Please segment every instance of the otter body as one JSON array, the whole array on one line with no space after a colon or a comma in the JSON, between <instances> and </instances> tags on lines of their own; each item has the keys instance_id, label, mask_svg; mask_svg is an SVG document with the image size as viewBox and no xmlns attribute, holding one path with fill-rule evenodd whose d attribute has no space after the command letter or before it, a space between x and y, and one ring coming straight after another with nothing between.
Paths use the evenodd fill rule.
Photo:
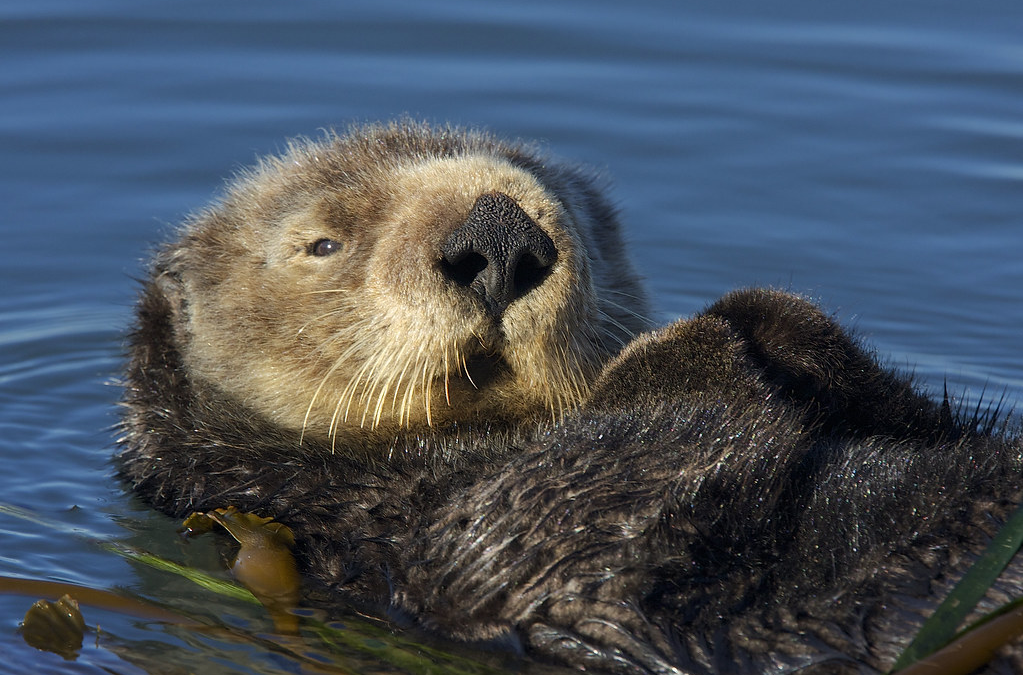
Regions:
<instances>
[{"instance_id":1,"label":"otter body","mask_svg":"<svg viewBox=\"0 0 1023 675\"><path fill-rule=\"evenodd\" d=\"M1020 498L1021 445L918 394L909 380L887 370L814 305L789 294L764 290L734 292L695 317L651 333L644 291L623 254L617 219L590 175L484 134L400 123L354 129L349 135L296 146L239 178L219 203L188 221L179 239L159 251L140 300L127 375L120 473L147 502L172 515L229 506L273 517L292 528L306 576L341 596L402 611L427 627L457 639L512 641L537 659L620 672L884 672ZM989 594L988 607L1018 591L1023 569L1016 561ZM1010 647L988 666L990 672L1018 672L1021 651Z\"/></svg>"}]
</instances>

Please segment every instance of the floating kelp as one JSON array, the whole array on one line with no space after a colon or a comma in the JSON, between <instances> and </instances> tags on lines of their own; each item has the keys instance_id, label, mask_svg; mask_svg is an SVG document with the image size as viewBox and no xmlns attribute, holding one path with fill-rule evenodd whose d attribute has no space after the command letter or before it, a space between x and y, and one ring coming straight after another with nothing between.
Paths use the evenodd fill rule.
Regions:
<instances>
[{"instance_id":1,"label":"floating kelp","mask_svg":"<svg viewBox=\"0 0 1023 675\"><path fill-rule=\"evenodd\" d=\"M276 630L282 633L295 633L298 629L298 617L290 611L299 604L301 586L300 579L291 549L294 545L294 536L289 528L269 518L262 518L253 514L240 512L234 506L205 513L193 513L184 521L181 531L190 536L210 531L215 522L224 528L240 545L231 568L235 577L259 599L273 619Z\"/></svg>"},{"instance_id":2,"label":"floating kelp","mask_svg":"<svg viewBox=\"0 0 1023 675\"><path fill-rule=\"evenodd\" d=\"M1023 632L1023 620L1018 600L990 614L957 634L959 627L1023 545L1023 506L1010 516L981 555L966 572L954 588L926 622L909 646L902 653L891 671L913 675L926 672L926 663L940 663L944 669L954 653L962 665L959 669L940 671L949 675L971 672L991 659L998 648L1014 640Z\"/></svg>"},{"instance_id":3,"label":"floating kelp","mask_svg":"<svg viewBox=\"0 0 1023 675\"><path fill-rule=\"evenodd\" d=\"M33 604L26 614L20 629L23 639L34 648L55 653L68 660L74 660L82 646L86 626L77 601L68 595L64 595L55 602L39 600Z\"/></svg>"},{"instance_id":4,"label":"floating kelp","mask_svg":"<svg viewBox=\"0 0 1023 675\"><path fill-rule=\"evenodd\" d=\"M916 661L909 666L898 671L898 675L930 675L937 673L944 675L968 675L990 661L998 650L1016 640L1023 632L1023 599L1019 599L984 617L963 631L951 642L944 647Z\"/></svg>"},{"instance_id":5,"label":"floating kelp","mask_svg":"<svg viewBox=\"0 0 1023 675\"><path fill-rule=\"evenodd\" d=\"M61 582L0 576L0 593L55 599L67 594L84 607L94 607L122 615L167 624L231 644L246 644L273 655L276 662L292 662L296 668L320 673L342 673L361 672L372 666L431 675L499 675L508 671L490 663L515 663L515 656L492 655L483 660L469 648L439 648L402 636L398 630L383 620L352 614L337 617L339 621L330 621L317 610L293 610L301 632L297 635L280 635L236 627L214 616L197 617L118 591L89 588ZM125 560L187 580L208 592L210 606L227 608L233 600L257 606L261 601L243 586L204 571L175 562L121 542L88 539L94 545ZM80 532L24 509L0 502L0 512L37 524L41 530L48 529L81 538ZM104 629L105 647L129 662L137 661L134 644ZM283 531L274 536L275 526L267 526L272 548L288 541ZM220 514L227 523L243 523L236 531L244 535L247 517L236 519ZM197 535L204 526L208 530L217 522L210 518L205 526L194 521ZM254 528L258 531L260 526L256 517Z\"/></svg>"}]
</instances>

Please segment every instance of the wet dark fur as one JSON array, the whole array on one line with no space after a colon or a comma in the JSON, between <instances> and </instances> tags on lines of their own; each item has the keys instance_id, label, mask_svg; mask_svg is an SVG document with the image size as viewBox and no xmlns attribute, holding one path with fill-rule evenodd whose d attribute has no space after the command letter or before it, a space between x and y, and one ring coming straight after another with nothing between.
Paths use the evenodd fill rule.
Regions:
<instances>
[{"instance_id":1,"label":"wet dark fur","mask_svg":"<svg viewBox=\"0 0 1023 675\"><path fill-rule=\"evenodd\" d=\"M295 530L299 560L309 578L344 597L398 610L441 634L468 640L512 640L537 659L622 672L738 672L873 673L885 670L1020 498L1020 441L984 431L915 391L908 380L887 370L814 305L785 293L757 289L730 294L699 315L638 339L606 367L586 405L555 428L515 430L472 425L402 434L358 451L336 451L263 423L246 410L196 389L179 361L167 297L150 281L141 298L127 377L121 473L143 499L173 516L229 505L277 518ZM1022 567L1017 561L989 594L992 603L1019 591ZM1023 651L1006 650L986 673L1023 672Z\"/></svg>"}]
</instances>

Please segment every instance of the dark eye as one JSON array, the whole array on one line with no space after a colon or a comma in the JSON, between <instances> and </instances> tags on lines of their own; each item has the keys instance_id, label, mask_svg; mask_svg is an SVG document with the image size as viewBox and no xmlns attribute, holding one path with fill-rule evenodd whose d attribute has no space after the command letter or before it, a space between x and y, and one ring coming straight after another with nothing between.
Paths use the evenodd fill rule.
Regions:
<instances>
[{"instance_id":1,"label":"dark eye","mask_svg":"<svg viewBox=\"0 0 1023 675\"><path fill-rule=\"evenodd\" d=\"M331 239L321 239L310 245L309 252L312 255L322 257L331 255L341 250L342 246L341 243Z\"/></svg>"}]
</instances>

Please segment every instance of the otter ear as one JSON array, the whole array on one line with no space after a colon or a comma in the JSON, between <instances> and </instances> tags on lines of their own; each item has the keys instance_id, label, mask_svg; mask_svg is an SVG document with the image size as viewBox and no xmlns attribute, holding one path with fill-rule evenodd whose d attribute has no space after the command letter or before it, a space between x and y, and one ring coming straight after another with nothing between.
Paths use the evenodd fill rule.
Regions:
<instances>
[{"instance_id":1,"label":"otter ear","mask_svg":"<svg viewBox=\"0 0 1023 675\"><path fill-rule=\"evenodd\" d=\"M182 276L179 270L180 261L165 252L156 258L151 274L143 287L140 301L137 307L138 327L139 334L148 334L151 341L160 342L170 339L176 325L180 325L186 310Z\"/></svg>"},{"instance_id":2,"label":"otter ear","mask_svg":"<svg viewBox=\"0 0 1023 675\"><path fill-rule=\"evenodd\" d=\"M152 277L146 281L136 308L136 326L129 336L129 343L132 349L131 372L147 373L146 378L158 373L168 373L175 370L169 364L177 364L179 360L175 337L176 327L182 323L181 316L184 311L184 301L178 276L156 267Z\"/></svg>"},{"instance_id":3,"label":"otter ear","mask_svg":"<svg viewBox=\"0 0 1023 675\"><path fill-rule=\"evenodd\" d=\"M151 275L152 291L162 297L167 312L172 320L179 318L183 308L185 300L183 276L184 260L180 251L172 249L163 251L157 258Z\"/></svg>"},{"instance_id":4,"label":"otter ear","mask_svg":"<svg viewBox=\"0 0 1023 675\"><path fill-rule=\"evenodd\" d=\"M179 274L165 271L154 277L154 284L155 288L163 298L166 304L166 308L172 321L180 317L184 304L183 285Z\"/></svg>"}]
</instances>

